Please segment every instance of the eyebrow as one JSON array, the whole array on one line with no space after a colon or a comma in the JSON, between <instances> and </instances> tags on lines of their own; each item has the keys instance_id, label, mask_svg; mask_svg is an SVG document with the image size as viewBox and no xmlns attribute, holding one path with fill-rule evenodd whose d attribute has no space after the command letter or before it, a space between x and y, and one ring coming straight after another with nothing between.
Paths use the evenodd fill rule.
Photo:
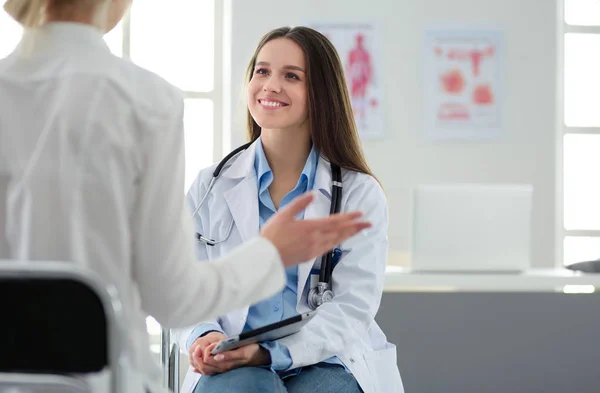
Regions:
<instances>
[{"instance_id":1,"label":"eyebrow","mask_svg":"<svg viewBox=\"0 0 600 393\"><path fill-rule=\"evenodd\" d=\"M299 71L305 73L305 70L300 67L292 65L287 65L283 67L284 69L293 70ZM270 66L270 63L266 62L259 62L254 66Z\"/></svg>"}]
</instances>

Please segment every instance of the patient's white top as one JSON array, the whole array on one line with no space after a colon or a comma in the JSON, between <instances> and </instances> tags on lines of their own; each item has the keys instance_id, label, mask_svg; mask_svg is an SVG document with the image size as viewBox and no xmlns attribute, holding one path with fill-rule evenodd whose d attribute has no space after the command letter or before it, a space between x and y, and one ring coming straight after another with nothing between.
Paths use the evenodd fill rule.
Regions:
<instances>
[{"instance_id":1,"label":"patient's white top","mask_svg":"<svg viewBox=\"0 0 600 393\"><path fill-rule=\"evenodd\" d=\"M184 207L183 99L181 93L159 77L111 54L99 30L87 25L71 23L51 23L41 28L27 30L15 51L0 63L0 259L69 261L92 270L108 283L115 286L123 303L130 355L133 367L155 374L158 370L149 350L145 319L148 313L166 327L185 327L268 297L282 288L285 281L284 269L276 249L266 240L258 237L227 258L209 263L195 263L194 258L194 233L189 211Z\"/></svg>"}]
</instances>

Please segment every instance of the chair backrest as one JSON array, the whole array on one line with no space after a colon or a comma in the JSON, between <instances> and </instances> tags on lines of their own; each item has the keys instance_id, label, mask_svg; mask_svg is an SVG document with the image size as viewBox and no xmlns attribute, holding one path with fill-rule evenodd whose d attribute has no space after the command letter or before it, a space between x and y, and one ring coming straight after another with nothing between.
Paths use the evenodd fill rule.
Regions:
<instances>
[{"instance_id":1,"label":"chair backrest","mask_svg":"<svg viewBox=\"0 0 600 393\"><path fill-rule=\"evenodd\" d=\"M121 381L120 361L125 352L124 330L121 324L121 306L114 289L101 282L94 274L77 267L73 263L45 262L0 261L0 316L0 347L2 351L0 358L0 373L51 374L61 375L94 373L108 369L111 376L111 391L116 392Z\"/></svg>"},{"instance_id":2,"label":"chair backrest","mask_svg":"<svg viewBox=\"0 0 600 393\"><path fill-rule=\"evenodd\" d=\"M0 393L90 393L90 386L86 383L80 380L68 377L56 375L26 374L4 374L0 373Z\"/></svg>"}]
</instances>

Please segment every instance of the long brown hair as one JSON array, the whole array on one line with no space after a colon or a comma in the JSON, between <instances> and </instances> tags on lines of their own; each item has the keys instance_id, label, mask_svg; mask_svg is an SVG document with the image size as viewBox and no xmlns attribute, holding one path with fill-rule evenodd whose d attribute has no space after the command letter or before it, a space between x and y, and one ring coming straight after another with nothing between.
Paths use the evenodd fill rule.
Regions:
<instances>
[{"instance_id":1,"label":"long brown hair","mask_svg":"<svg viewBox=\"0 0 600 393\"><path fill-rule=\"evenodd\" d=\"M302 48L306 59L307 67L308 113L312 142L319 153L332 163L345 169L368 174L374 176L367 164L361 147L341 60L333 44L322 34L310 28L301 26L292 28L286 27L275 29L263 36L247 68L246 83L249 83L252 78L258 55L260 51L269 41L279 38L286 38L292 40ZM261 127L256 123L248 109L247 114L247 133L250 141L254 141L261 135Z\"/></svg>"}]
</instances>

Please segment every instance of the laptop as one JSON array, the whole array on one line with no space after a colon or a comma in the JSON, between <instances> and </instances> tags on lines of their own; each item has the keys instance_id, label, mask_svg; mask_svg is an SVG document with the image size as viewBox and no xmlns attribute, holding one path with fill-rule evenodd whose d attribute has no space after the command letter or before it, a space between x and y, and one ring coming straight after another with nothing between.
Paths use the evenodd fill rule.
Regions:
<instances>
[{"instance_id":1,"label":"laptop","mask_svg":"<svg viewBox=\"0 0 600 393\"><path fill-rule=\"evenodd\" d=\"M531 222L533 189L532 185L488 184L437 184L433 185L420 185L413 190L412 201L411 233L410 248L412 272L460 272L485 273L498 272L513 273L527 270L531 264Z\"/></svg>"}]
</instances>

